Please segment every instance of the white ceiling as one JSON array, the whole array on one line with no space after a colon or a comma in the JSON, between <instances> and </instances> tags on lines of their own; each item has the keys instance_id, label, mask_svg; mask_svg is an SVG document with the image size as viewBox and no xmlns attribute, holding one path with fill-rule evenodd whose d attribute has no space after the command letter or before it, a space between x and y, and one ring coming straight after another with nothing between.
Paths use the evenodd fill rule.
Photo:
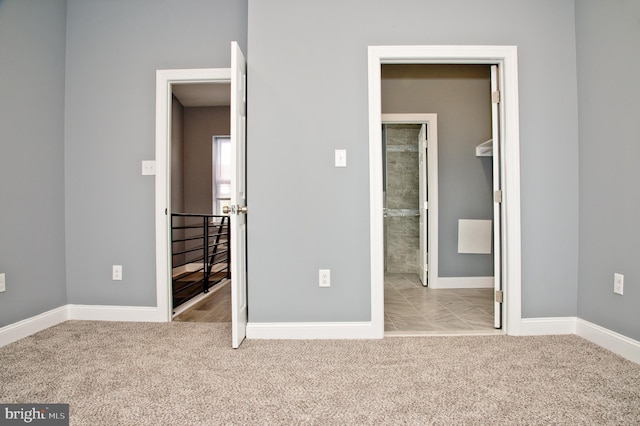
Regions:
<instances>
[{"instance_id":1,"label":"white ceiling","mask_svg":"<svg viewBox=\"0 0 640 426\"><path fill-rule=\"evenodd\" d=\"M173 84L172 89L173 93L184 107L220 106L230 106L230 83L186 83L184 84Z\"/></svg>"}]
</instances>

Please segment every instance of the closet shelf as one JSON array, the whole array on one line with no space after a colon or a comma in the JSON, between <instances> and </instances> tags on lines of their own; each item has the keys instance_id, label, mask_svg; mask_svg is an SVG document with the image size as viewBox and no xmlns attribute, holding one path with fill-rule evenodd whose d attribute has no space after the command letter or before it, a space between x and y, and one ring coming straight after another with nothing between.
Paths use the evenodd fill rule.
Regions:
<instances>
[{"instance_id":1,"label":"closet shelf","mask_svg":"<svg viewBox=\"0 0 640 426\"><path fill-rule=\"evenodd\" d=\"M479 157L492 156L493 154L493 141L494 140L490 139L476 146L476 156Z\"/></svg>"}]
</instances>

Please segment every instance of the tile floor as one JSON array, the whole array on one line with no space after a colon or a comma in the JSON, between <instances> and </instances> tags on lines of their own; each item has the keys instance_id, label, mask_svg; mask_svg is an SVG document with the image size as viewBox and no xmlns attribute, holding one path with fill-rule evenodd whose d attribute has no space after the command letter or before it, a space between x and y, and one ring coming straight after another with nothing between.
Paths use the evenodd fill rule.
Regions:
<instances>
[{"instance_id":1,"label":"tile floor","mask_svg":"<svg viewBox=\"0 0 640 426\"><path fill-rule=\"evenodd\" d=\"M501 330L496 330L493 325L493 289L432 289L423 287L417 274L406 274L394 273L385 275L385 304L384 308L385 318L385 334L390 335L406 333L422 334L465 333L474 334L478 332L487 333L501 333Z\"/></svg>"},{"instance_id":2,"label":"tile floor","mask_svg":"<svg viewBox=\"0 0 640 426\"><path fill-rule=\"evenodd\" d=\"M423 287L416 274L385 274L385 334L390 336L412 334L502 334L501 330L493 329L493 289L463 289L451 290L443 289L435 290ZM174 318L174 321L199 322L231 322L230 286L226 283L213 294Z\"/></svg>"}]
</instances>

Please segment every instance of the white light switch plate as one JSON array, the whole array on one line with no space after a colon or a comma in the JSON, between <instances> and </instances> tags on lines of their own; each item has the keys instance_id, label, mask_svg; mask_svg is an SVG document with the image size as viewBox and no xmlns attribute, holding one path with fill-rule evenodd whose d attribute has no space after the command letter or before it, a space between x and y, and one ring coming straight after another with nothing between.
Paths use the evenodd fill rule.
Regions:
<instances>
[{"instance_id":1,"label":"white light switch plate","mask_svg":"<svg viewBox=\"0 0 640 426\"><path fill-rule=\"evenodd\" d=\"M336 149L335 152L335 167L346 167L346 150L344 149Z\"/></svg>"},{"instance_id":2,"label":"white light switch plate","mask_svg":"<svg viewBox=\"0 0 640 426\"><path fill-rule=\"evenodd\" d=\"M0 274L0 292L2 292L6 291L6 281L5 273L1 273L3 274Z\"/></svg>"}]
</instances>

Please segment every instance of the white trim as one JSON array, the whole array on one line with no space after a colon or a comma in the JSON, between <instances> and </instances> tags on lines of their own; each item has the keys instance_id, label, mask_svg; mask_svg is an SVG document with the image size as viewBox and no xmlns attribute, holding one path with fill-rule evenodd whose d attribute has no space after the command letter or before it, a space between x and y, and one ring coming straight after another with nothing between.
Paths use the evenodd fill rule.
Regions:
<instances>
[{"instance_id":1,"label":"white trim","mask_svg":"<svg viewBox=\"0 0 640 426\"><path fill-rule=\"evenodd\" d=\"M172 312L171 299L171 256L169 244L170 238L169 220L171 212L170 175L170 115L173 84L204 83L227 83L231 81L231 68L215 69L188 69L156 70L156 156L155 197L156 253L156 275L157 309L160 321L170 321Z\"/></svg>"},{"instance_id":2,"label":"white trim","mask_svg":"<svg viewBox=\"0 0 640 426\"><path fill-rule=\"evenodd\" d=\"M501 140L504 155L503 192L504 196L503 237L505 242L503 254L504 304L504 327L508 335L520 335L521 315L521 240L519 122L517 46L369 46L368 51L369 136L370 229L371 320L375 335L380 338L384 336L384 318L383 223L381 129L381 64L392 63L437 63L498 64L501 69L504 112L504 136Z\"/></svg>"},{"instance_id":3,"label":"white trim","mask_svg":"<svg viewBox=\"0 0 640 426\"><path fill-rule=\"evenodd\" d=\"M248 322L246 330L248 339L369 339L378 338L376 331L371 322L318 322L296 323L254 323Z\"/></svg>"},{"instance_id":4,"label":"white trim","mask_svg":"<svg viewBox=\"0 0 640 426\"><path fill-rule=\"evenodd\" d=\"M152 307L105 306L99 305L65 305L0 328L0 347L7 345L68 320L163 322L160 310ZM613 352L633 362L640 364L640 342L582 319L574 317L552 317L548 318L523 318L519 329L522 336L575 334L597 345ZM369 339L378 337L372 322L354 322L330 323L247 323L247 338L254 339ZM495 333L484 332L476 334L497 334L497 329ZM459 335L452 332L445 335Z\"/></svg>"},{"instance_id":5,"label":"white trim","mask_svg":"<svg viewBox=\"0 0 640 426\"><path fill-rule=\"evenodd\" d=\"M397 337L442 337L465 336L484 336L505 335L506 333L501 329L488 329L486 330L459 330L437 331L413 331L409 332L403 331L385 331L385 338L390 337L392 338Z\"/></svg>"},{"instance_id":6,"label":"white trim","mask_svg":"<svg viewBox=\"0 0 640 426\"><path fill-rule=\"evenodd\" d=\"M494 277L439 277L437 281L437 286L429 284L429 287L433 289L465 289L488 288L494 288Z\"/></svg>"},{"instance_id":7,"label":"white trim","mask_svg":"<svg viewBox=\"0 0 640 426\"><path fill-rule=\"evenodd\" d=\"M433 113L407 113L405 114L381 114L381 123L404 123L423 124L428 123L427 130L428 163L427 168L428 172L427 181L429 192L428 205L429 203L428 216L428 251L429 255L428 286L432 288L439 288L438 285L439 276L438 272L439 264L438 255L439 239L439 225L438 190L439 186L438 179L439 175L438 170L438 135L437 114Z\"/></svg>"},{"instance_id":8,"label":"white trim","mask_svg":"<svg viewBox=\"0 0 640 426\"><path fill-rule=\"evenodd\" d=\"M521 320L520 335L525 336L548 335L556 335L575 334L576 328L576 317L548 317L544 318L525 318Z\"/></svg>"},{"instance_id":9,"label":"white trim","mask_svg":"<svg viewBox=\"0 0 640 426\"><path fill-rule=\"evenodd\" d=\"M576 334L581 337L597 345L607 349L635 363L640 364L640 341L635 340L582 319L577 318L576 325Z\"/></svg>"},{"instance_id":10,"label":"white trim","mask_svg":"<svg viewBox=\"0 0 640 426\"><path fill-rule=\"evenodd\" d=\"M62 306L37 315L0 328L0 347L4 346L31 335L68 320L68 311L66 306Z\"/></svg>"},{"instance_id":11,"label":"white trim","mask_svg":"<svg viewBox=\"0 0 640 426\"><path fill-rule=\"evenodd\" d=\"M143 322L165 322L162 310L155 307L123 306L95 305L79 305L67 304L68 314L68 319L73 320L108 321Z\"/></svg>"}]
</instances>

